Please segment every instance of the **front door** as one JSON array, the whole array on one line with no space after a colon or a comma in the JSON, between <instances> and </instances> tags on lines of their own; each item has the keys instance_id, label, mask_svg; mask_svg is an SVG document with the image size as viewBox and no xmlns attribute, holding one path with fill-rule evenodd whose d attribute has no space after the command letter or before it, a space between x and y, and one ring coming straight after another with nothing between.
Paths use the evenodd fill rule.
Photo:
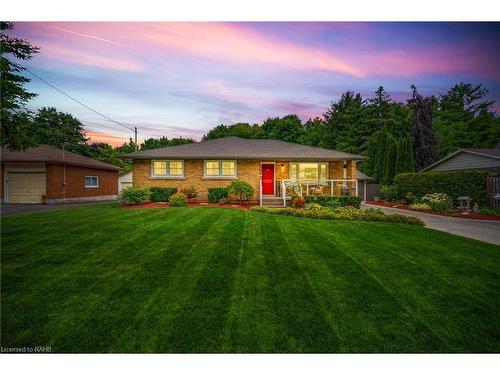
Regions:
<instances>
[{"instance_id":1,"label":"front door","mask_svg":"<svg viewBox=\"0 0 500 375\"><path fill-rule=\"evenodd\" d=\"M268 194L273 195L274 193L274 164L262 164L262 194Z\"/></svg>"}]
</instances>

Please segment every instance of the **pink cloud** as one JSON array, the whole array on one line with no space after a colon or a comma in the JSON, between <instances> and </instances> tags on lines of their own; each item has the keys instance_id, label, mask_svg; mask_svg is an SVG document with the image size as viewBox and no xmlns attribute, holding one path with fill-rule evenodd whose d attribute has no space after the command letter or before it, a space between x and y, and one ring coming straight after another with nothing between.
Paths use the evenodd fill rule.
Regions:
<instances>
[{"instance_id":1,"label":"pink cloud","mask_svg":"<svg viewBox=\"0 0 500 375\"><path fill-rule=\"evenodd\" d=\"M101 142L103 143L107 143L115 147L120 146L124 143L128 143L129 139L125 137L114 136L109 134L92 131L86 131L85 133L88 138L89 136L91 144L92 143L97 143Z\"/></svg>"}]
</instances>

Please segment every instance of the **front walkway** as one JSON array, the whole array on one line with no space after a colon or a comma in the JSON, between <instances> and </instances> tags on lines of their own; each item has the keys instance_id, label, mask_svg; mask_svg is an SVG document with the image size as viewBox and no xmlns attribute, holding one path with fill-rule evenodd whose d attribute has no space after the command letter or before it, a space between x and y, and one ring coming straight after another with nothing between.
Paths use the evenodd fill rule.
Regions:
<instances>
[{"instance_id":1,"label":"front walkway","mask_svg":"<svg viewBox=\"0 0 500 375\"><path fill-rule=\"evenodd\" d=\"M407 216L414 216L423 220L427 228L429 228L445 232L494 244L500 245L500 221L495 221L477 220L449 217L419 212L379 206L378 205L362 204L361 208L365 209L370 207L382 209L386 214L401 214Z\"/></svg>"}]
</instances>

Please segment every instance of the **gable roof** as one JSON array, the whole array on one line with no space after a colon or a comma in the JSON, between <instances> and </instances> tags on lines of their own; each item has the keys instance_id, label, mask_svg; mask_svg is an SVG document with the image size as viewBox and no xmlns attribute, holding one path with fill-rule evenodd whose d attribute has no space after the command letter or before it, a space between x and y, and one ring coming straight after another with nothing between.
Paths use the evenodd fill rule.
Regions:
<instances>
[{"instance_id":1,"label":"gable roof","mask_svg":"<svg viewBox=\"0 0 500 375\"><path fill-rule=\"evenodd\" d=\"M309 160L313 161L340 160L366 160L364 156L315 147L286 142L277 140L265 139L249 139L237 137L225 137L200 142L142 151L140 151L124 155L124 158L139 159L171 158L176 159L235 159L258 160Z\"/></svg>"},{"instance_id":2,"label":"gable roof","mask_svg":"<svg viewBox=\"0 0 500 375\"><path fill-rule=\"evenodd\" d=\"M421 172L427 171L448 160L452 158L461 153L466 153L494 159L500 159L500 148L485 149L477 148L463 148L456 151L439 160L432 164L422 169Z\"/></svg>"},{"instance_id":3,"label":"gable roof","mask_svg":"<svg viewBox=\"0 0 500 375\"><path fill-rule=\"evenodd\" d=\"M54 146L46 145L42 145L22 151L12 151L6 148L1 148L1 162L40 162L50 164L54 164L74 166L108 170L121 170L117 166L96 160L71 152L62 150Z\"/></svg>"}]
</instances>

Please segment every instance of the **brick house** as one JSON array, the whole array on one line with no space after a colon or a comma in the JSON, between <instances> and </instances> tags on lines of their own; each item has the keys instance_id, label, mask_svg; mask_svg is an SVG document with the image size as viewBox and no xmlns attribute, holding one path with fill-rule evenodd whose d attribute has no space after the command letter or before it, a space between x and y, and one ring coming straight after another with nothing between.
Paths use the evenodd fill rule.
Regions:
<instances>
[{"instance_id":1,"label":"brick house","mask_svg":"<svg viewBox=\"0 0 500 375\"><path fill-rule=\"evenodd\" d=\"M207 200L209 187L226 187L234 178L249 182L255 190L254 200L263 204L277 202L285 204L293 192L304 195L358 195L358 175L355 162L367 159L363 156L275 140L261 139L247 139L236 137L226 137L201 142L136 152L126 155L125 158L133 159L133 167L132 182L134 187L174 187L178 190L192 186L196 187L200 201Z\"/></svg>"},{"instance_id":2,"label":"brick house","mask_svg":"<svg viewBox=\"0 0 500 375\"><path fill-rule=\"evenodd\" d=\"M47 145L40 146L22 151L11 151L5 148L1 148L1 177L3 182L0 186L0 197L4 203L59 203L81 201L112 200L117 199L118 189L118 172L120 168L115 166Z\"/></svg>"}]
</instances>

